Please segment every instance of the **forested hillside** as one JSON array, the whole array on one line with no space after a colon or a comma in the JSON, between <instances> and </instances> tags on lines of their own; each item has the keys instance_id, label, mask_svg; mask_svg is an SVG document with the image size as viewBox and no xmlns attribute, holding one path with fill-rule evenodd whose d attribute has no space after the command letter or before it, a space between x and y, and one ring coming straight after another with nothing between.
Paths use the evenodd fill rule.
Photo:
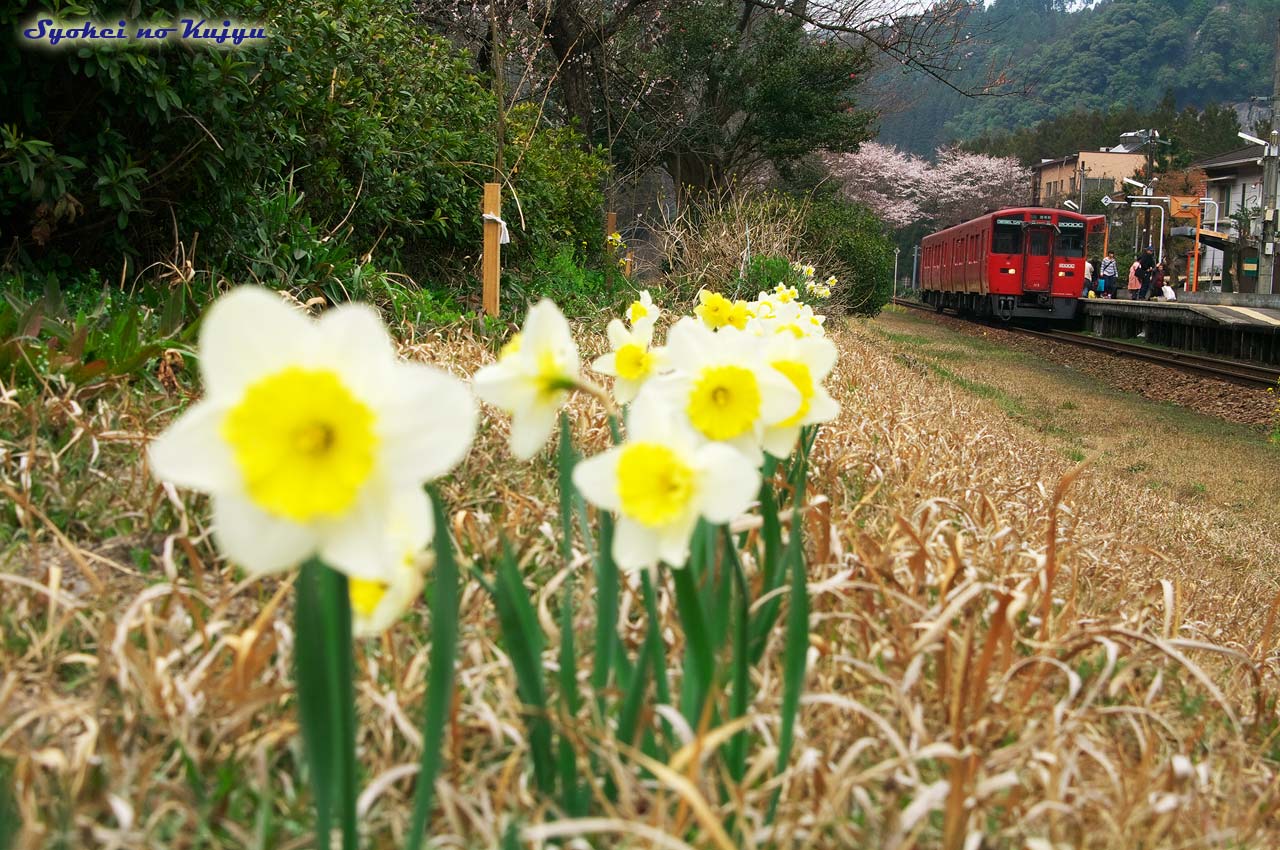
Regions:
<instances>
[{"instance_id":1,"label":"forested hillside","mask_svg":"<svg viewBox=\"0 0 1280 850\"><path fill-rule=\"evenodd\" d=\"M1170 95L1178 108L1234 103L1270 93L1273 42L1280 5L1273 0L1108 0L1076 11L1064 0L997 0L987 8L973 11L967 22L971 45L955 83L970 93L1011 67L1003 96L968 97L916 73L894 70L883 75L891 94L884 99L894 107L882 116L880 140L918 154L929 154L941 144L1028 126L1040 121L1073 112L1113 112L1121 109L1152 110Z\"/></svg>"}]
</instances>

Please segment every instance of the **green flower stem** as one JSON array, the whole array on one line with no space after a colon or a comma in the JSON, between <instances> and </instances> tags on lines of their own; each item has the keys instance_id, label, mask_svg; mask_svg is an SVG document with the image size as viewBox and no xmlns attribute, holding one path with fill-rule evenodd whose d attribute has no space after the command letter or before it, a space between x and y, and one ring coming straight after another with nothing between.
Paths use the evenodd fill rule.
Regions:
<instances>
[{"instance_id":1,"label":"green flower stem","mask_svg":"<svg viewBox=\"0 0 1280 850\"><path fill-rule=\"evenodd\" d=\"M596 601L597 614L595 647L591 683L598 700L602 700L610 679L611 665L618 647L617 626L619 611L619 574L612 555L613 524L611 515L601 512L599 526L599 545L595 561Z\"/></svg>"},{"instance_id":2,"label":"green flower stem","mask_svg":"<svg viewBox=\"0 0 1280 850\"><path fill-rule=\"evenodd\" d=\"M344 850L356 850L359 842L356 820L355 710L354 705L351 611L347 577L314 558L304 562L298 579L295 616L295 660L299 716L316 808L317 846L327 848L335 814L342 830Z\"/></svg>"},{"instance_id":3,"label":"green flower stem","mask_svg":"<svg viewBox=\"0 0 1280 850\"><path fill-rule=\"evenodd\" d=\"M428 685L423 731L423 746L420 769L417 780L414 807L406 845L411 850L416 850L424 839L433 800L434 784L442 765L442 749L453 694L458 637L458 609L460 596L458 568L439 493L429 488L435 524L434 541L435 562L430 583L431 627L432 643L429 659Z\"/></svg>"},{"instance_id":4,"label":"green flower stem","mask_svg":"<svg viewBox=\"0 0 1280 850\"><path fill-rule=\"evenodd\" d=\"M793 510L792 528L786 558L791 580L783 665L783 690L780 722L779 749L776 769L779 774L784 772L793 747L795 726L805 676L809 643L809 601L807 595L806 573L803 543L802 518L797 505ZM772 823L782 788L780 784L773 794L765 823Z\"/></svg>"},{"instance_id":5,"label":"green flower stem","mask_svg":"<svg viewBox=\"0 0 1280 850\"><path fill-rule=\"evenodd\" d=\"M703 705L711 686L714 673L714 656L705 611L696 585L692 564L682 569L672 569L677 607L686 639L686 664L682 689L682 713L693 728L698 728Z\"/></svg>"},{"instance_id":6,"label":"green flower stem","mask_svg":"<svg viewBox=\"0 0 1280 850\"><path fill-rule=\"evenodd\" d=\"M646 643L651 654L653 676L659 704L671 704L671 698L665 656L665 645L661 632L661 622L658 611L656 593L650 571L645 569L641 574L642 591L649 627ZM664 717L663 724L668 741L674 741L674 731Z\"/></svg>"},{"instance_id":7,"label":"green flower stem","mask_svg":"<svg viewBox=\"0 0 1280 850\"><path fill-rule=\"evenodd\" d=\"M548 795L555 793L556 771L552 745L552 733L541 659L543 637L534 608L511 550L504 542L494 585L494 600L499 618L503 644L516 677L517 691L528 712L528 736L536 781L540 791Z\"/></svg>"},{"instance_id":8,"label":"green flower stem","mask_svg":"<svg viewBox=\"0 0 1280 850\"><path fill-rule=\"evenodd\" d=\"M732 565L734 584L737 591L733 625L733 658L732 685L729 721L735 720L745 715L749 701L749 673L750 669L749 624L750 592L742 564L729 529L724 529L725 547ZM745 773L747 733L743 731L734 735L729 744L728 757L728 768L732 779L740 781Z\"/></svg>"}]
</instances>

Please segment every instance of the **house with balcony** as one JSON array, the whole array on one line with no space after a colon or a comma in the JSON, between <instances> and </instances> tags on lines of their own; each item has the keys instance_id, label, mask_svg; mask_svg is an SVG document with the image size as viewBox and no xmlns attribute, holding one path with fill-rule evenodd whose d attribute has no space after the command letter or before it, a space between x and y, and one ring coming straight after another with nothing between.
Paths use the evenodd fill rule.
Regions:
<instances>
[{"instance_id":1,"label":"house with balcony","mask_svg":"<svg viewBox=\"0 0 1280 850\"><path fill-rule=\"evenodd\" d=\"M1032 181L1032 204L1042 206L1059 206L1065 200L1079 201L1081 196L1104 192L1108 194L1118 190L1124 178L1131 178L1144 167L1146 159L1143 153L1133 151L1123 145L1111 149L1104 148L1097 151L1082 151L1057 159L1046 159L1031 167Z\"/></svg>"}]
</instances>

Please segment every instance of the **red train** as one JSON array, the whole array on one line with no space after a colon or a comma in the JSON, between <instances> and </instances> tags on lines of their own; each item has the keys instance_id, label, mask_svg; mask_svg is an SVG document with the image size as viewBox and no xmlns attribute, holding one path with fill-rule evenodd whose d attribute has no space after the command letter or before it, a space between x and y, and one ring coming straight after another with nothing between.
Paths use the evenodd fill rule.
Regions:
<instances>
[{"instance_id":1,"label":"red train","mask_svg":"<svg viewBox=\"0 0 1280 850\"><path fill-rule=\"evenodd\" d=\"M1106 225L1106 216L1088 216L1061 209L1028 207L998 210L923 238L920 279L921 299L940 310L949 307L983 316L1026 317L1066 320L1073 318L1084 286L1084 264L1088 251L1101 257Z\"/></svg>"}]
</instances>

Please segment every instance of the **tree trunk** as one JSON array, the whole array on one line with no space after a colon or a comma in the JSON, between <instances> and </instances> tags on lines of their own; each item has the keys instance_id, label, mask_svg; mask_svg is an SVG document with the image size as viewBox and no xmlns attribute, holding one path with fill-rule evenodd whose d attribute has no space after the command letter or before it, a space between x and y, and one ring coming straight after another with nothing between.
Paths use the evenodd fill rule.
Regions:
<instances>
[{"instance_id":1,"label":"tree trunk","mask_svg":"<svg viewBox=\"0 0 1280 850\"><path fill-rule=\"evenodd\" d=\"M588 146L594 144L597 127L594 107L596 100L593 83L596 71L602 58L597 34L588 27L578 14L577 5L573 0L554 0L545 21L547 43L559 64L556 81L567 116L577 120L579 131L585 136Z\"/></svg>"}]
</instances>

